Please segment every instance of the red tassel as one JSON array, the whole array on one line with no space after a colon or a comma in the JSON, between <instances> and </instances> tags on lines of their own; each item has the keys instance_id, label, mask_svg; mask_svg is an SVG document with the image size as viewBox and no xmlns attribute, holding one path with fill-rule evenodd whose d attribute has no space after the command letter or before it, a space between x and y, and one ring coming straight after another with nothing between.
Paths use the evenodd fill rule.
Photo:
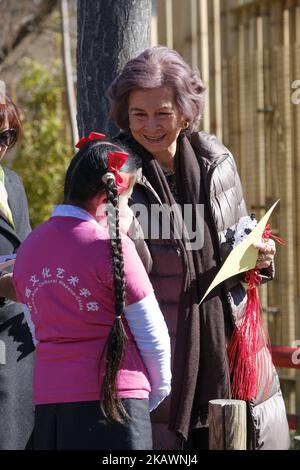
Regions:
<instances>
[{"instance_id":1,"label":"red tassel","mask_svg":"<svg viewBox=\"0 0 300 470\"><path fill-rule=\"evenodd\" d=\"M257 288L261 282L261 278L258 270L254 268L246 273L245 280L248 284L246 305L241 317L237 321L227 349L229 364L229 368L232 379L231 386L231 392L232 398L248 401L256 397L260 391L262 398L267 396L272 383L272 364L270 343L269 338L264 331L260 314L260 302ZM265 241L272 238L280 244L285 245L285 241L273 235L270 225L266 225L262 237Z\"/></svg>"},{"instance_id":2,"label":"red tassel","mask_svg":"<svg viewBox=\"0 0 300 470\"><path fill-rule=\"evenodd\" d=\"M282 239L278 237L273 234L271 228L269 224L267 224L264 230L262 237L265 241L266 240L270 238L271 238L275 241L279 243L280 245L285 246L285 241Z\"/></svg>"},{"instance_id":3,"label":"red tassel","mask_svg":"<svg viewBox=\"0 0 300 470\"><path fill-rule=\"evenodd\" d=\"M249 286L247 293L247 302L241 320L237 322L227 350L229 362L229 367L232 377L231 390L232 398L248 401L255 397L262 386L264 395L265 395L269 389L271 381L270 378L270 370L269 341L264 332L260 314L260 304L257 286L259 285L261 281L257 270L253 269L246 274L245 279ZM265 380L264 385L261 380ZM267 350L263 347L267 346Z\"/></svg>"}]
</instances>

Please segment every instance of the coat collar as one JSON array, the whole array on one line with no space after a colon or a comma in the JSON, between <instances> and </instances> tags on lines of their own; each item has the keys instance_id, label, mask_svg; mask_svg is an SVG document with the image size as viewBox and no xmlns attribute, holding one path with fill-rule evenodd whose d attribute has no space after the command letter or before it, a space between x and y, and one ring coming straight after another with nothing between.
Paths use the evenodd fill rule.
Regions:
<instances>
[{"instance_id":1,"label":"coat collar","mask_svg":"<svg viewBox=\"0 0 300 470\"><path fill-rule=\"evenodd\" d=\"M77 218L83 220L88 221L99 227L100 226L95 218L88 212L80 207L69 204L62 204L55 206L52 213L52 217L56 216Z\"/></svg>"},{"instance_id":2,"label":"coat collar","mask_svg":"<svg viewBox=\"0 0 300 470\"><path fill-rule=\"evenodd\" d=\"M0 233L10 240L15 248L18 248L22 241L18 236L17 234L11 225L4 219L0 216Z\"/></svg>"},{"instance_id":3,"label":"coat collar","mask_svg":"<svg viewBox=\"0 0 300 470\"><path fill-rule=\"evenodd\" d=\"M5 186L8 196L8 202L10 207L13 215L15 212L15 207L19 202L15 196L17 194L15 182L10 178L9 171L8 173L4 167L5 179ZM9 239L15 248L18 248L22 241L19 237L15 230L5 219L0 216L0 231L3 235Z\"/></svg>"}]
</instances>

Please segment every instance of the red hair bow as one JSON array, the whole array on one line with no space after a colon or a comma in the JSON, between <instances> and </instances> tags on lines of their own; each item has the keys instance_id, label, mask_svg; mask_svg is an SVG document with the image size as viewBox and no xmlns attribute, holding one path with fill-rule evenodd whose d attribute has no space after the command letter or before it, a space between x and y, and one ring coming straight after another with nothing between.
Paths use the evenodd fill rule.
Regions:
<instances>
[{"instance_id":1,"label":"red hair bow","mask_svg":"<svg viewBox=\"0 0 300 470\"><path fill-rule=\"evenodd\" d=\"M97 140L104 140L106 137L106 135L101 133L93 132L89 132L91 133L87 136L89 137L81 137L79 141L76 143L75 147L80 149L90 141Z\"/></svg>"},{"instance_id":2,"label":"red hair bow","mask_svg":"<svg viewBox=\"0 0 300 470\"><path fill-rule=\"evenodd\" d=\"M108 171L114 173L116 186L119 188L119 192L121 192L129 186L130 175L125 173L120 174L120 169L126 161L128 157L128 153L123 152L119 151L108 151Z\"/></svg>"}]
</instances>

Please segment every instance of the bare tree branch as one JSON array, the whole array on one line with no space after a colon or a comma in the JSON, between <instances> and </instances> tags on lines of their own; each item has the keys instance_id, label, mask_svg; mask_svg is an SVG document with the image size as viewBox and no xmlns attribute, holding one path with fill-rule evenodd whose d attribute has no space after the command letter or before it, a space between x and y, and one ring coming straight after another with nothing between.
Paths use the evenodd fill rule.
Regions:
<instances>
[{"instance_id":1,"label":"bare tree branch","mask_svg":"<svg viewBox=\"0 0 300 470\"><path fill-rule=\"evenodd\" d=\"M14 17L14 28L10 28L11 30L8 38L7 35L0 49L0 64L3 63L11 51L15 49L27 36L37 28L38 28L41 23L54 9L58 5L58 0L41 0L38 2L18 2L18 8L12 8L11 3L13 2L4 2L0 7L0 15L5 10L5 16L11 23L13 19L8 16ZM16 26L18 15L20 19L19 23ZM31 12L29 9L30 6Z\"/></svg>"}]
</instances>

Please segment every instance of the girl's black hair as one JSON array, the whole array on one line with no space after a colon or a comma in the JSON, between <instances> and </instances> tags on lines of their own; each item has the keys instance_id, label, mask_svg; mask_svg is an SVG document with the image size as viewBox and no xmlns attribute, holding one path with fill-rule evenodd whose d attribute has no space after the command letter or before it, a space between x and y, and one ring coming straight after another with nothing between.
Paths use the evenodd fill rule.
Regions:
<instances>
[{"instance_id":1,"label":"girl's black hair","mask_svg":"<svg viewBox=\"0 0 300 470\"><path fill-rule=\"evenodd\" d=\"M101 410L107 419L120 422L130 418L117 394L116 377L122 360L127 338L121 317L124 311L125 303L125 281L123 255L119 227L119 204L118 189L113 178L107 178L105 184L101 179L107 172L108 151L124 151L123 147L111 143L107 141L93 141L84 146L73 158L66 173L64 192L64 202L81 206L102 191L106 191L107 201L107 218L109 230L113 272L114 289L116 302L115 307L116 316L106 344L106 363L102 397L100 397L100 404ZM121 171L134 173L136 169L135 160L129 156Z\"/></svg>"}]
</instances>

